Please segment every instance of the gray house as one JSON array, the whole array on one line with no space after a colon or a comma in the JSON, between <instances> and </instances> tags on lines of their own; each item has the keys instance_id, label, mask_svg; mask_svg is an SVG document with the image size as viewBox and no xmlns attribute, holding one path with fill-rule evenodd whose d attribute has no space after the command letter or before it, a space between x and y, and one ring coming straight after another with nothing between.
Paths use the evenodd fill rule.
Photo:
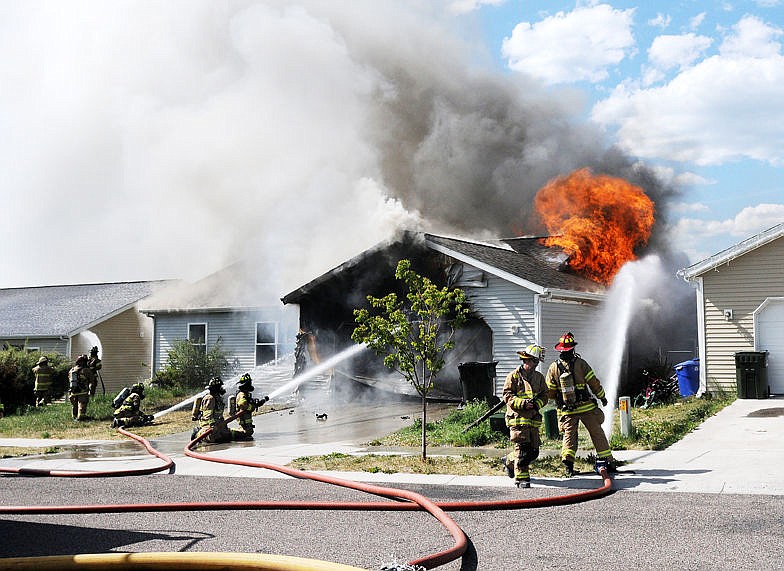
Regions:
<instances>
[{"instance_id":1,"label":"gray house","mask_svg":"<svg viewBox=\"0 0 784 571\"><path fill-rule=\"evenodd\" d=\"M168 282L155 281L49 286L22 288L0 289L0 344L41 351L62 353L72 359L89 351L92 346L98 346L103 365L101 374L107 393L114 393L129 383L149 378L151 373L152 320L138 312L137 303Z\"/></svg>"},{"instance_id":2,"label":"gray house","mask_svg":"<svg viewBox=\"0 0 784 571\"><path fill-rule=\"evenodd\" d=\"M459 362L497 362L495 393L500 394L505 376L520 363L515 352L533 342L551 348L562 333L569 329L579 337L593 333L593 318L604 295L604 286L575 274L565 267L565 256L543 245L537 237L482 241L411 232L404 232L395 238L371 248L283 297L283 303L299 305L301 328L314 334L322 357L336 353L352 344L350 337L354 327L353 309L367 305L366 295L382 296L400 288L393 274L397 263L402 258L411 260L413 269L441 286L457 286L465 291L472 307L472 317L467 326L459 331L456 347L451 353L451 360L439 375L439 389L447 393L459 393ZM354 365L343 367L344 376L359 380L382 372L379 367Z\"/></svg>"},{"instance_id":3,"label":"gray house","mask_svg":"<svg viewBox=\"0 0 784 571\"><path fill-rule=\"evenodd\" d=\"M271 297L264 292L263 284L255 281L258 270L244 263L237 263L194 283L180 283L160 291L140 304L140 311L153 320L152 368L153 374L165 366L169 351L177 340L185 340L208 349L220 341L222 348L229 353L232 364L232 373L251 370L255 367L293 353L297 330L297 315L293 308L286 308L278 303L264 303L263 299Z\"/></svg>"},{"instance_id":4,"label":"gray house","mask_svg":"<svg viewBox=\"0 0 784 571\"><path fill-rule=\"evenodd\" d=\"M744 241L679 271L678 275L696 286L700 368L700 392L720 389L734 392L736 388L735 352L767 351L767 376L771 394L784 394L784 222Z\"/></svg>"}]
</instances>

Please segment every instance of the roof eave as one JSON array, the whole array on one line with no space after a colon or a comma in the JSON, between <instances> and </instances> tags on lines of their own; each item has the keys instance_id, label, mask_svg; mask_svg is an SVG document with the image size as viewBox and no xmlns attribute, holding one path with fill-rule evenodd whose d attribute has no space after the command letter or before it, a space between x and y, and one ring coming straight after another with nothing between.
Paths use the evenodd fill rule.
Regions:
<instances>
[{"instance_id":1,"label":"roof eave","mask_svg":"<svg viewBox=\"0 0 784 571\"><path fill-rule=\"evenodd\" d=\"M784 223L781 223L743 241L714 255L688 267L677 270L676 275L688 282L693 281L694 278L731 261L753 250L784 236Z\"/></svg>"}]
</instances>

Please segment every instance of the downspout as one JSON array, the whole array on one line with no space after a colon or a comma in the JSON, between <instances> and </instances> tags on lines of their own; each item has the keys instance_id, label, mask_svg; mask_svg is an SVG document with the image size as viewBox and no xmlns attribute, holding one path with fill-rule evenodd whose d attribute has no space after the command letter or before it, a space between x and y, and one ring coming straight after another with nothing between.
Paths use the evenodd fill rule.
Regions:
<instances>
[{"instance_id":1,"label":"downspout","mask_svg":"<svg viewBox=\"0 0 784 571\"><path fill-rule=\"evenodd\" d=\"M696 397L701 397L707 390L707 369L706 332L704 294L703 278L699 277L694 280L697 302L697 317L698 347L698 356L700 364L699 369L699 388Z\"/></svg>"}]
</instances>

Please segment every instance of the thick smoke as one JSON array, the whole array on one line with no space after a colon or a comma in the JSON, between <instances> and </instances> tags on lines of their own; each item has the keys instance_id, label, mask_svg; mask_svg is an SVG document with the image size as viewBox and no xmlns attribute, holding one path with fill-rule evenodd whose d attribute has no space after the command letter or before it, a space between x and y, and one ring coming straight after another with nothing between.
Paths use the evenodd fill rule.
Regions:
<instances>
[{"instance_id":1,"label":"thick smoke","mask_svg":"<svg viewBox=\"0 0 784 571\"><path fill-rule=\"evenodd\" d=\"M255 266L254 286L272 301L404 226L498 236L542 231L531 212L533 195L548 179L584 166L640 184L657 203L661 222L667 197L673 193L648 170L606 145L601 134L578 120L574 101L543 90L522 76L492 72L472 47L472 21L450 17L445 5L394 0L368 2L296 1L76 1L67 3L24 1L4 3L0 13L0 76L3 80L4 142L0 156L4 195L17 197L17 203L3 211L1 227L6 242L27 234L26 248L12 253L0 273L0 286L166 278L196 279L237 260L251 258ZM51 255L53 242L68 254Z\"/></svg>"}]
</instances>

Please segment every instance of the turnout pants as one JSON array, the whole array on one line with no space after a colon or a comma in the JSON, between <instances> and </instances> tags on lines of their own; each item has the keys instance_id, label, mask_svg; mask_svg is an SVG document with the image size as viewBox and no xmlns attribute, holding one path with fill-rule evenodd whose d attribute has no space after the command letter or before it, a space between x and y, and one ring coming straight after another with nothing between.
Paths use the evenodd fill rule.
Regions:
<instances>
[{"instance_id":1,"label":"turnout pants","mask_svg":"<svg viewBox=\"0 0 784 571\"><path fill-rule=\"evenodd\" d=\"M74 420L86 420L87 407L89 400L89 396L86 394L78 394L76 395L70 395L69 400L72 405L72 415Z\"/></svg>"},{"instance_id":2,"label":"turnout pants","mask_svg":"<svg viewBox=\"0 0 784 571\"><path fill-rule=\"evenodd\" d=\"M529 466L539 455L540 439L538 427L524 426L512 426L510 429L510 439L513 445L513 451L507 455L507 462L514 464L514 480L530 480Z\"/></svg>"},{"instance_id":3,"label":"turnout pants","mask_svg":"<svg viewBox=\"0 0 784 571\"><path fill-rule=\"evenodd\" d=\"M608 459L612 457L610 446L602 427L605 416L601 409L596 408L586 412L568 415L562 414L559 419L559 426L563 434L562 451L561 455L562 460L574 462L578 446L578 429L580 421L586 427L594 447L597 459Z\"/></svg>"}]
</instances>

